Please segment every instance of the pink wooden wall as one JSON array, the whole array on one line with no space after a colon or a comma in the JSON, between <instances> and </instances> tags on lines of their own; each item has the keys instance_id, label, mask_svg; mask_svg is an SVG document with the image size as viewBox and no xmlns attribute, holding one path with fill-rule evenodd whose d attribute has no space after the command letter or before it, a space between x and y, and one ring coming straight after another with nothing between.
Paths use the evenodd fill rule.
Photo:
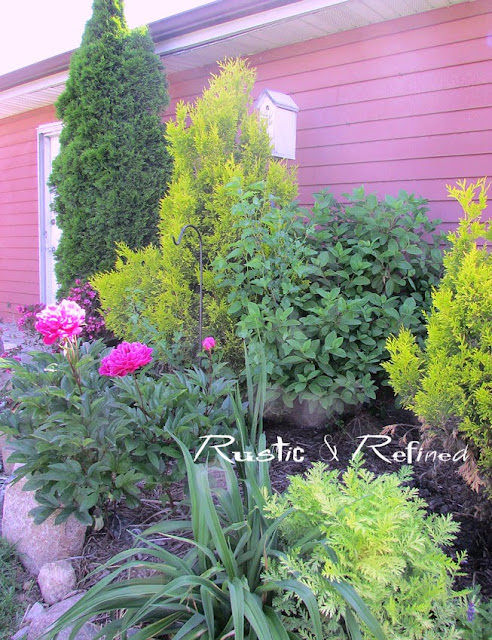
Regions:
<instances>
[{"instance_id":1,"label":"pink wooden wall","mask_svg":"<svg viewBox=\"0 0 492 640\"><path fill-rule=\"evenodd\" d=\"M337 34L253 56L250 61L258 70L255 98L265 87L291 94L299 107L297 149L301 203L307 205L317 190L330 186L338 195L363 183L369 191L395 195L402 188L430 199L432 216L443 218L445 228L452 228L460 216L459 206L447 199L445 185L464 177L472 180L485 175L492 177L492 0L476 1ZM39 302L36 126L55 120L53 108L48 107L0 120L0 317L9 320L18 305ZM177 99L192 100L205 87L211 67L168 76L172 101L165 119L171 118Z\"/></svg>"},{"instance_id":2,"label":"pink wooden wall","mask_svg":"<svg viewBox=\"0 0 492 640\"><path fill-rule=\"evenodd\" d=\"M471 2L333 35L292 46L277 49L249 58L258 71L255 98L264 87L290 94L299 106L296 161L299 166L300 202L309 205L314 192L327 186L339 195L362 184L370 191L394 195L402 188L431 200L431 214L444 220L444 228L453 228L460 215L460 207L446 197L446 185L460 178L474 179L486 175L492 177L492 0ZM174 110L176 98L188 100L199 94L206 81L203 70L168 76L173 99L169 114Z\"/></svg>"},{"instance_id":3,"label":"pink wooden wall","mask_svg":"<svg viewBox=\"0 0 492 640\"><path fill-rule=\"evenodd\" d=\"M54 107L46 107L8 118L0 119L0 318L6 321L11 321L17 310L17 306L39 302L39 256L38 213L37 139L36 128L41 124L55 121Z\"/></svg>"}]
</instances>

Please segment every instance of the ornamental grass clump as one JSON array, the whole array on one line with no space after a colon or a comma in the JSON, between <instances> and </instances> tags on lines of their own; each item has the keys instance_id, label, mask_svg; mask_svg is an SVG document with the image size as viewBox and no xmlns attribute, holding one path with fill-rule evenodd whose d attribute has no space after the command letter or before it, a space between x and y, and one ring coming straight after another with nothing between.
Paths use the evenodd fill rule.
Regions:
<instances>
[{"instance_id":1,"label":"ornamental grass clump","mask_svg":"<svg viewBox=\"0 0 492 640\"><path fill-rule=\"evenodd\" d=\"M452 247L444 256L445 275L432 295L432 307L427 317L425 347L421 350L410 330L404 329L397 335L389 338L387 344L390 360L383 365L389 375L390 384L405 407L413 411L421 420L425 438L439 437L450 449L461 448L463 440L468 446L467 460L459 470L465 479L476 491L483 486L492 494L492 255L490 251L492 232L489 220L482 220L482 215L487 205L487 189L484 178L477 182L468 186L465 180L459 182L457 187L448 187L448 195L460 203L464 212L457 231L448 235Z\"/></svg>"},{"instance_id":2,"label":"ornamental grass clump","mask_svg":"<svg viewBox=\"0 0 492 640\"><path fill-rule=\"evenodd\" d=\"M280 524L280 540L283 551L269 566L265 578L275 580L286 580L294 576L315 593L322 617L324 638L345 638L353 615L335 584L348 584L358 593L381 626L388 640L436 640L460 638L455 625L462 603L459 593L454 592L452 586L463 556L453 559L445 554L441 548L451 544L459 527L449 516L426 515L426 503L418 497L417 490L406 486L411 476L409 468L404 468L397 474L384 474L377 476L364 469L359 462L353 462L340 479L338 471L329 471L325 465L317 462L305 477L293 476L285 494L268 499L267 512L272 518L283 518ZM281 593L273 603L282 613L284 626L308 640L315 637L301 599L286 598ZM373 633L361 619L361 637L350 634L350 638L374 638Z\"/></svg>"}]
</instances>

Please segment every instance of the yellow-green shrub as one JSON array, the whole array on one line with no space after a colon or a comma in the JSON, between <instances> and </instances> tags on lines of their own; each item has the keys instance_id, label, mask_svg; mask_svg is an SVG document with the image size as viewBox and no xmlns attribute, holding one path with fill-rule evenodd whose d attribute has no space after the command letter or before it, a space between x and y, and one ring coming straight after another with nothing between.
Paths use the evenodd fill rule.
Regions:
<instances>
[{"instance_id":1,"label":"yellow-green shrub","mask_svg":"<svg viewBox=\"0 0 492 640\"><path fill-rule=\"evenodd\" d=\"M280 547L285 551L268 564L265 580L287 580L294 577L315 593L322 618L324 638L346 639L343 627L350 621L351 613L334 584L347 584L357 592L381 626L387 640L420 640L457 639L455 621L461 602L452 588L453 580L459 569L459 562L445 555L441 548L451 543L459 527L449 516L426 515L426 503L418 497L417 489L405 486L411 475L408 467L403 467L399 473L376 475L362 468L360 461L353 461L341 478L337 470L330 470L321 463L315 463L305 476L292 476L287 491L281 496L269 497L266 510L269 515L282 520L280 527ZM284 627L304 640L314 640L312 624L306 617L306 608L299 598L280 594L272 604L283 616ZM362 623L360 635L348 637L375 640L375 635Z\"/></svg>"},{"instance_id":2,"label":"yellow-green shrub","mask_svg":"<svg viewBox=\"0 0 492 640\"><path fill-rule=\"evenodd\" d=\"M135 254L123 245L119 245L119 259L113 271L97 275L92 281L100 295L107 325L120 337L141 339L149 323L163 336L170 339L177 330L190 340L197 335L198 311L198 240L195 232L189 231L178 249L173 242L184 225L193 224L202 232L204 247L204 330L227 342L232 350L233 324L228 315L224 292L217 290L210 265L217 256L226 256L229 245L236 239L237 231L232 222L231 210L236 200L233 191L225 187L234 178L242 179L246 185L263 180L267 194L273 194L284 204L296 196L295 171L271 159L271 146L265 122L252 109L251 91L255 80L256 72L241 60L230 60L220 65L221 74L212 76L209 87L193 105L178 103L175 121L168 123L166 136L174 167L169 191L161 202L160 219L160 248L147 248Z\"/></svg>"},{"instance_id":3,"label":"yellow-green shrub","mask_svg":"<svg viewBox=\"0 0 492 640\"><path fill-rule=\"evenodd\" d=\"M471 456L461 470L466 480L475 488L485 484L492 488L492 258L488 245L492 238L490 220L482 222L481 215L487 204L485 178L467 187L466 181L458 182L458 187L448 187L449 196L459 200L465 214L456 233L449 234L452 247L444 256L445 274L438 289L433 294L433 306L427 321L427 337L424 351L420 350L409 331L403 329L397 337L390 337L386 345L392 359L383 365L389 374L391 384L405 407L411 409L419 416L431 433L442 436L450 445L458 434L469 446Z\"/></svg>"}]
</instances>

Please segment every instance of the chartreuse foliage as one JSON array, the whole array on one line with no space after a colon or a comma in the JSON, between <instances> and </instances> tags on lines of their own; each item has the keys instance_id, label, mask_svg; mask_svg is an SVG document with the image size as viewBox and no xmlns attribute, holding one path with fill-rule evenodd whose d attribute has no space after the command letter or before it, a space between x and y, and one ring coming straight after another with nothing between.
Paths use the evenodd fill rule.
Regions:
<instances>
[{"instance_id":1,"label":"chartreuse foliage","mask_svg":"<svg viewBox=\"0 0 492 640\"><path fill-rule=\"evenodd\" d=\"M0 366L13 368L11 396L14 408L0 412L0 430L11 435L14 451L9 460L24 464L16 472L17 478L29 476L25 488L34 490L40 506L34 509L35 522L41 522L59 509L55 523L61 523L72 514L85 524L102 526L107 507L124 498L130 507L138 505L140 490L137 483L168 488L170 483L184 479L185 469L182 453L172 436L176 435L191 449L198 446L200 436L210 433L229 433L232 422L231 393L236 381L222 374L223 365L216 365L207 373L197 368L180 372L164 374L157 379L144 371L137 375L114 379L98 374L102 358L107 352L102 341L82 344L76 368L77 381L64 353L34 352L30 363L21 364L14 361L0 360Z\"/></svg>"},{"instance_id":2,"label":"chartreuse foliage","mask_svg":"<svg viewBox=\"0 0 492 640\"><path fill-rule=\"evenodd\" d=\"M436 223L428 220L424 201L402 192L395 198L389 197L381 201L361 188L346 196L347 202L344 206L326 191L315 195L315 203L309 214L294 204L286 206L275 200L265 201L265 185L253 185L245 189L237 179L229 187L238 203L232 209L232 220L239 236L227 255L217 258L214 264L217 282L227 293L229 312L237 322L237 334L250 342L250 352L258 363L265 349L270 384L289 406L296 398L320 405L327 410L341 413L347 405L355 405L375 396L386 338L401 325L423 332L421 309L429 309L431 287L438 282L442 255L437 247ZM430 247L425 239L428 235L435 242Z\"/></svg>"},{"instance_id":3,"label":"chartreuse foliage","mask_svg":"<svg viewBox=\"0 0 492 640\"><path fill-rule=\"evenodd\" d=\"M289 579L292 575L315 593L323 620L323 638L345 638L344 627L350 628L352 613L334 584L346 583L362 596L366 605L381 625L388 640L436 640L460 638L454 624L462 601L452 589L453 578L459 569L459 562L447 557L440 547L451 542L459 526L448 516L426 516L425 502L417 497L417 490L403 485L409 478L408 467L395 474L383 474L378 477L362 468L359 461L353 463L339 480L339 471L328 471L322 463L316 463L304 477L292 476L286 494L269 498L267 512L274 518L284 518L280 525L281 541L285 552L269 565L267 577L275 581ZM274 601L274 606L283 612L283 625L307 639L314 638L312 625L307 617L304 604L280 594ZM351 634L352 638L374 638L375 634L361 618L361 636Z\"/></svg>"},{"instance_id":4,"label":"chartreuse foliage","mask_svg":"<svg viewBox=\"0 0 492 640\"><path fill-rule=\"evenodd\" d=\"M116 259L115 242L125 242L132 250L156 241L157 235L159 201L164 194L172 165L167 152L161 115L169 101L165 76L158 56L154 54L153 40L144 28L129 31L126 25L121 0L94 0L92 17L87 23L80 48L72 55L66 88L56 103L57 114L64 124L60 139L61 150L54 162L50 183L55 190L54 206L62 236L57 252L56 272L58 281L65 293L77 278L85 279L99 271L112 268Z\"/></svg>"},{"instance_id":5,"label":"chartreuse foliage","mask_svg":"<svg viewBox=\"0 0 492 640\"><path fill-rule=\"evenodd\" d=\"M444 256L445 274L438 289L434 291L432 309L427 318L427 337L423 351L416 344L414 338L408 330L401 331L397 337L390 337L387 347L392 359L383 365L389 374L391 384L405 407L412 410L420 417L431 434L443 437L450 444L457 434L470 446L470 455L474 456L478 465L478 473L472 457L461 469L465 479L477 489L482 482L492 487L492 257L489 250L492 234L489 221L480 221L487 202L485 179L467 186L466 181L458 182L458 187L448 187L448 193L462 205L464 212L457 231L448 235L453 247ZM480 247L478 241L486 242Z\"/></svg>"},{"instance_id":6,"label":"chartreuse foliage","mask_svg":"<svg viewBox=\"0 0 492 640\"><path fill-rule=\"evenodd\" d=\"M264 564L269 564L277 553L277 529L288 513L276 518L265 517L264 509L271 490L267 463L239 462L235 472L229 462L222 463L228 489L210 489L207 465L195 465L185 446L181 446L186 465L191 507L191 521L165 521L147 530L138 547L117 555L100 569L108 574L59 620L47 636L48 640L65 627L74 623L74 633L87 620L100 613L109 614L109 621L100 632L106 639L125 638L128 629L138 627L134 640L155 638L224 640L232 637L238 640L295 640L301 637L285 629L279 614L271 604L273 592L284 592L288 600L295 598L302 600L316 640L324 640L316 599L311 590L294 577L264 580ZM260 389L253 403L251 395L247 416L243 412L239 393L234 402L240 448L255 451L255 445L250 446L249 433L260 431L258 421L261 415L264 391ZM344 601L374 629L375 637L384 640L384 635L360 598L343 580L333 585ZM189 550L183 558L175 556L156 543L156 536L177 540L189 545ZM131 572L134 568L151 570L150 578L120 578ZM259 449L265 448L265 437L259 436ZM143 552L148 560L139 559ZM154 541L145 542L151 535Z\"/></svg>"},{"instance_id":7,"label":"chartreuse foliage","mask_svg":"<svg viewBox=\"0 0 492 640\"><path fill-rule=\"evenodd\" d=\"M214 282L211 265L215 257L227 255L228 248L237 238L237 229L232 223L231 209L237 200L236 194L225 186L236 176L247 183L264 180L265 193L276 195L283 204L296 196L295 172L271 158L271 146L265 123L252 109L251 91L255 80L255 72L239 59L220 64L220 74L211 78L209 86L193 105L179 103L176 109L176 119L167 125L166 137L174 165L169 191L161 203L160 222L160 247L133 252L127 246L119 245L119 257L114 271L100 274L92 280L99 292L108 327L121 337L138 339L150 324L169 340L177 330L192 342L197 334L198 312L198 239L194 231L189 230L178 249L173 242L185 224L194 224L202 233L204 246L205 334L213 335L224 348L227 360L235 348L233 326L227 314L227 304Z\"/></svg>"}]
</instances>

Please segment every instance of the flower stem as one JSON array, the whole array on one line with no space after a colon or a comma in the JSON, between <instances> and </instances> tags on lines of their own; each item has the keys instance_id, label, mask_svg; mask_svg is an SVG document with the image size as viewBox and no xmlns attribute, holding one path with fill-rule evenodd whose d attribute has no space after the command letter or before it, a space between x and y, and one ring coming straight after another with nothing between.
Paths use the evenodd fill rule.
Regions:
<instances>
[{"instance_id":1,"label":"flower stem","mask_svg":"<svg viewBox=\"0 0 492 640\"><path fill-rule=\"evenodd\" d=\"M135 372L132 373L132 374L138 394L140 399L140 403L138 405L140 409L141 409L147 420L148 421L150 421L150 417L146 409L145 408L143 397L141 391Z\"/></svg>"},{"instance_id":2,"label":"flower stem","mask_svg":"<svg viewBox=\"0 0 492 640\"><path fill-rule=\"evenodd\" d=\"M77 338L73 339L67 338L65 343L63 344L63 348L65 352L65 355L72 371L74 378L79 390L81 396L82 394L82 389L80 375L76 368L76 364L78 359L78 342Z\"/></svg>"}]
</instances>

